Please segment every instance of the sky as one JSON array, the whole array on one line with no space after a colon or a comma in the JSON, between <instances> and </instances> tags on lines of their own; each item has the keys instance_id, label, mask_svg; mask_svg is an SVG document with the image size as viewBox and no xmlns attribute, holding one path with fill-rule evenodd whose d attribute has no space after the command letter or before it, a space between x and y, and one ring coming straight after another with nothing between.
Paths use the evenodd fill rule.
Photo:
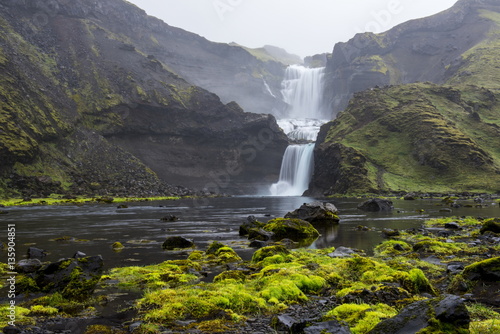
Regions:
<instances>
[{"instance_id":1,"label":"sky","mask_svg":"<svg viewBox=\"0 0 500 334\"><path fill-rule=\"evenodd\" d=\"M146 11L149 15L156 16L170 25L198 34L212 41L228 43L233 42L249 47L254 48L270 45L278 46L302 57L332 51L335 43L347 41L357 33L369 31L377 33L385 31L396 25L412 19L429 16L451 7L458 0L290 0L127 0Z\"/></svg>"}]
</instances>

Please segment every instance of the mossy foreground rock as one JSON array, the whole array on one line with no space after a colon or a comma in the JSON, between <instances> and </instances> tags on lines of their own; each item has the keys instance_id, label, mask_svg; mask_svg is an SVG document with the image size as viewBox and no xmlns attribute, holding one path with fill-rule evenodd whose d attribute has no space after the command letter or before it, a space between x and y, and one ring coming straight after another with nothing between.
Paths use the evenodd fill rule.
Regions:
<instances>
[{"instance_id":1,"label":"mossy foreground rock","mask_svg":"<svg viewBox=\"0 0 500 334\"><path fill-rule=\"evenodd\" d=\"M464 278L474 281L480 280L483 281L495 282L500 281L500 256L495 258L475 263L470 265L465 268L463 274Z\"/></svg>"},{"instance_id":2,"label":"mossy foreground rock","mask_svg":"<svg viewBox=\"0 0 500 334\"><path fill-rule=\"evenodd\" d=\"M272 239L277 241L285 239L290 239L298 242L310 239L315 239L319 236L319 232L308 222L304 220L299 219L285 218L277 218L268 222L268 223L263 229L268 232L273 232Z\"/></svg>"},{"instance_id":3,"label":"mossy foreground rock","mask_svg":"<svg viewBox=\"0 0 500 334\"><path fill-rule=\"evenodd\" d=\"M291 218L304 220L309 222L313 224L318 223L330 223L335 224L339 223L339 219L338 212L337 208L331 203L312 202L314 203L304 203L300 208L286 214L284 218Z\"/></svg>"},{"instance_id":4,"label":"mossy foreground rock","mask_svg":"<svg viewBox=\"0 0 500 334\"><path fill-rule=\"evenodd\" d=\"M49 293L60 292L62 296L68 299L81 300L87 298L92 294L96 285L99 281L101 277L103 268L103 260L101 256L65 259L57 262L46 264L34 273L20 277L18 286L19 292L42 292Z\"/></svg>"},{"instance_id":5,"label":"mossy foreground rock","mask_svg":"<svg viewBox=\"0 0 500 334\"><path fill-rule=\"evenodd\" d=\"M369 332L371 334L389 334L430 333L469 333L470 316L464 302L460 297L452 295L448 295L443 297L429 300L424 300L413 303L403 309L397 316L380 322L374 329Z\"/></svg>"}]
</instances>

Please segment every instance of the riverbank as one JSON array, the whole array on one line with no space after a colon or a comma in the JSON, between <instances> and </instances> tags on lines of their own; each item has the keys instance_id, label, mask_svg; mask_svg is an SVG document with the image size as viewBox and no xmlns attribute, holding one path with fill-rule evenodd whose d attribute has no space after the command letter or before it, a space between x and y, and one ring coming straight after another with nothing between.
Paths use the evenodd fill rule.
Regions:
<instances>
[{"instance_id":1,"label":"riverbank","mask_svg":"<svg viewBox=\"0 0 500 334\"><path fill-rule=\"evenodd\" d=\"M431 317L422 321L428 325L427 333L499 333L500 323L498 286L500 246L499 230L500 220L491 218L450 217L442 219L430 219L417 229L382 231L387 239L375 247L371 257L358 250L347 251L341 248L289 250L278 245L256 251L250 261L244 261L231 248L215 243L203 250L186 250L183 258L148 266L133 266L111 269L102 276L98 287L92 297L84 301L66 300L57 294L24 300L19 309L20 324L25 324L26 333L37 333L31 326L53 329L56 324L84 324L87 329L80 333L241 333L298 332L313 333L314 328L325 326L349 327L352 333L371 333L387 319L403 314L423 301L431 305L449 300L448 295L459 296L465 300L465 305L457 300L456 308L471 319L465 323L455 323L456 318ZM126 294L130 299L118 305L112 304ZM358 234L370 233L360 228ZM429 314L435 314L435 309L429 309ZM115 312L108 311L114 306Z\"/></svg>"},{"instance_id":2,"label":"riverbank","mask_svg":"<svg viewBox=\"0 0 500 334\"><path fill-rule=\"evenodd\" d=\"M185 198L196 198L193 196L168 196L146 197L114 197L110 196L94 197L66 197L62 195L54 195L56 196L45 198L24 198L0 199L0 207L27 206L63 205L71 205L92 204L101 203L105 204L120 203L146 202L151 201L164 201L177 200Z\"/></svg>"}]
</instances>

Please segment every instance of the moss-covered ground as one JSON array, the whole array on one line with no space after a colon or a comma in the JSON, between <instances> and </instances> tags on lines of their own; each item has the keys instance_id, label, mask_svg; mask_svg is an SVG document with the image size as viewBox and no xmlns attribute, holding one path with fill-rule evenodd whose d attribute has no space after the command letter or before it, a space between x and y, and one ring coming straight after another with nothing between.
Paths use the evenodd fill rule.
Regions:
<instances>
[{"instance_id":1,"label":"moss-covered ground","mask_svg":"<svg viewBox=\"0 0 500 334\"><path fill-rule=\"evenodd\" d=\"M20 198L4 199L0 199L0 205L7 207L12 206L21 206L44 205L79 205L87 203L98 203L109 204L116 203L139 202L155 201L174 200L178 200L185 197L169 196L147 197L142 198L138 197L90 197L76 196L73 198L68 199L61 195L54 194L50 197L44 198L22 199Z\"/></svg>"},{"instance_id":2,"label":"moss-covered ground","mask_svg":"<svg viewBox=\"0 0 500 334\"><path fill-rule=\"evenodd\" d=\"M416 301L448 293L459 294L474 293L490 283L475 279L472 274L489 270L498 272L500 246L487 240L479 244L471 243L479 238L494 236L489 232L480 233L482 227L495 219L476 219L469 216L427 220L422 228L404 231L378 245L372 257L356 255L344 258L331 257L334 248L320 250L306 249L289 250L280 245L266 247L256 251L251 261L244 261L229 247L218 242L212 243L205 251L194 250L187 254L185 259L173 260L153 265L116 268L102 276L99 292L84 301L57 293L34 298L21 304L17 311L20 325L28 326L53 317L96 316L98 306L108 297L102 292L108 289L119 289L141 295L131 306L136 315L130 321L140 321L141 325L133 333L161 333L168 330L180 333L191 330L198 330L204 333L238 333L242 326L248 326L247 320L258 318L270 319L272 315L286 312L288 308L323 298L335 302L317 321L339 320L347 323L354 334L368 333L380 321L395 316L406 306ZM488 306L488 299L467 303L471 317L470 333L499 333L500 315L494 307L496 295L490 291L492 303ZM450 274L447 265L460 262L466 270ZM215 272L215 276L206 277L208 271ZM7 306L2 306L0 312L8 312ZM118 331L124 329L116 327L108 330ZM87 328L96 331L97 327Z\"/></svg>"}]
</instances>

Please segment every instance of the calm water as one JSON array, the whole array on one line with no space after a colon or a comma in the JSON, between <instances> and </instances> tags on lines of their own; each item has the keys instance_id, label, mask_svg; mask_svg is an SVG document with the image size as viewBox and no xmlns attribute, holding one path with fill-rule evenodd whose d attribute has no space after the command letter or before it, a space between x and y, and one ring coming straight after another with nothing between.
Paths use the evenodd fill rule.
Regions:
<instances>
[{"instance_id":1,"label":"calm water","mask_svg":"<svg viewBox=\"0 0 500 334\"><path fill-rule=\"evenodd\" d=\"M166 237L178 235L193 239L200 250L205 250L207 245L214 239L230 245L245 259L249 259L254 251L248 248L248 240L238 235L239 226L249 215L253 215L263 222L275 217L281 217L306 202L313 202L314 198L296 197L234 197L209 199L203 202L203 206L190 200L132 203L125 209L117 209L116 205L96 205L37 207L20 207L8 208L9 214L0 215L1 241L6 242L7 224L16 224L17 234L17 261L23 258L29 245L44 249L50 253L45 260L55 261L61 258L70 257L78 250L90 255L102 254L107 268L119 266L138 265L157 263L169 259L186 258L186 252L163 251L161 246ZM336 205L341 214L341 222L338 226L327 228L319 228L322 235L311 247L318 248L345 246L369 250L382 241L380 230L384 228L393 228L404 229L420 226L425 219L450 215L466 216L500 217L500 210L497 204L484 208L466 208L454 209L453 213L439 213L439 201L428 200L408 201L394 200L395 210L391 213L367 213L359 211L356 207L363 199L335 199L329 201ZM63 242L50 240L65 236L70 236L75 238L89 240L82 242ZM110 246L117 241L123 242L125 249L120 252L114 252ZM181 218L176 222L164 222L159 219L170 214ZM363 232L355 230L359 224L377 229L375 231ZM7 253L3 251L0 261L6 262ZM426 210L422 213L416 211Z\"/></svg>"}]
</instances>

